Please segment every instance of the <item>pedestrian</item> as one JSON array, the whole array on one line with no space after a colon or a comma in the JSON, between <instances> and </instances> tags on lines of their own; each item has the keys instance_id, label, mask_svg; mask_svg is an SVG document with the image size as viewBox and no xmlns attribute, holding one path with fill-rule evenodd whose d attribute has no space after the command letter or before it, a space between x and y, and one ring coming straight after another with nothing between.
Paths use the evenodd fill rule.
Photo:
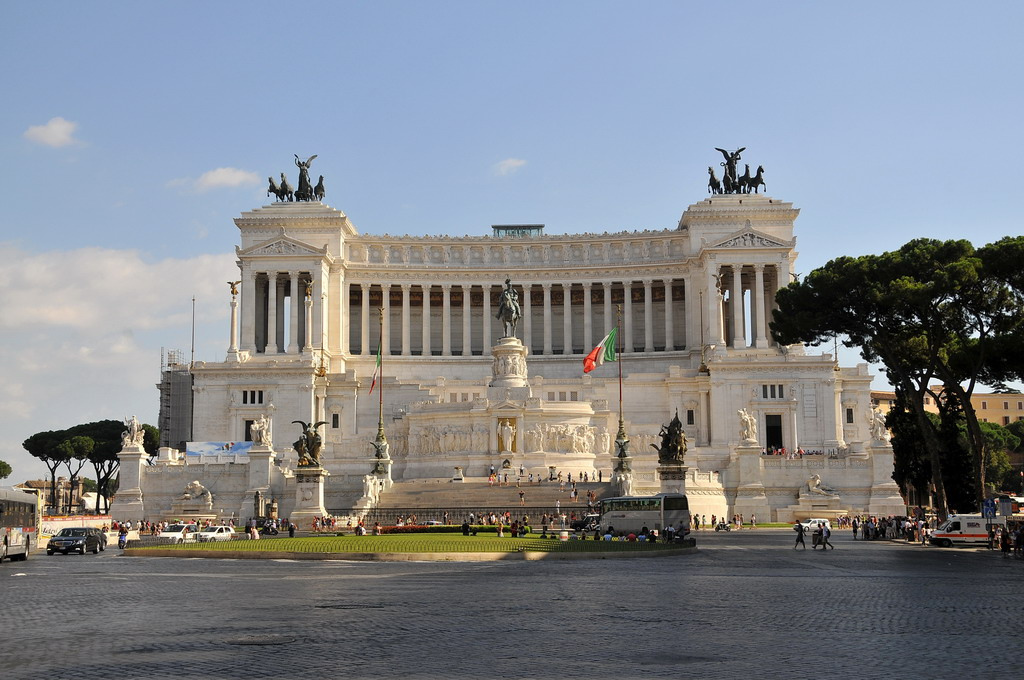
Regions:
<instances>
[{"instance_id":1,"label":"pedestrian","mask_svg":"<svg viewBox=\"0 0 1024 680\"><path fill-rule=\"evenodd\" d=\"M857 541L857 534L859 525L858 518L854 517L852 521L852 525L853 539Z\"/></svg>"},{"instance_id":2,"label":"pedestrian","mask_svg":"<svg viewBox=\"0 0 1024 680\"><path fill-rule=\"evenodd\" d=\"M756 516L752 514L750 520L750 529L752 530L756 528Z\"/></svg>"},{"instance_id":3,"label":"pedestrian","mask_svg":"<svg viewBox=\"0 0 1024 680\"><path fill-rule=\"evenodd\" d=\"M289 521L288 524L288 528L289 538L294 538L296 529L295 524Z\"/></svg>"},{"instance_id":4,"label":"pedestrian","mask_svg":"<svg viewBox=\"0 0 1024 680\"><path fill-rule=\"evenodd\" d=\"M525 492L521 490L520 490L518 496L519 494L519 498L520 504L521 506L525 506Z\"/></svg>"},{"instance_id":5,"label":"pedestrian","mask_svg":"<svg viewBox=\"0 0 1024 680\"><path fill-rule=\"evenodd\" d=\"M796 541L794 547L794 551L798 545L803 547L804 550L806 550L806 544L804 540L804 536L805 530L803 525L798 521L794 525L794 530L797 534Z\"/></svg>"},{"instance_id":6,"label":"pedestrian","mask_svg":"<svg viewBox=\"0 0 1024 680\"><path fill-rule=\"evenodd\" d=\"M822 535L821 539L822 545L822 550L824 551L828 548L832 548L834 551L834 547L829 541L830 533L830 528L826 524L820 523L822 530Z\"/></svg>"}]
</instances>

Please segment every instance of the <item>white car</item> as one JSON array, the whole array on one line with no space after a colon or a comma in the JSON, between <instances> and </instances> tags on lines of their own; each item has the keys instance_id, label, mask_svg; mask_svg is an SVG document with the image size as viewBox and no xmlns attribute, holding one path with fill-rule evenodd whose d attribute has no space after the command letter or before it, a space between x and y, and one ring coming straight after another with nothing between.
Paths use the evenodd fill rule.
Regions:
<instances>
[{"instance_id":1,"label":"white car","mask_svg":"<svg viewBox=\"0 0 1024 680\"><path fill-rule=\"evenodd\" d=\"M804 528L805 534L809 536L818 529L819 523L823 524L831 530L831 525L829 519L825 518L810 518L812 519L807 519L800 522Z\"/></svg>"},{"instance_id":2,"label":"white car","mask_svg":"<svg viewBox=\"0 0 1024 680\"><path fill-rule=\"evenodd\" d=\"M233 528L229 526L208 526L195 534L195 540L199 542L228 541L235 539L235 532Z\"/></svg>"},{"instance_id":3,"label":"white car","mask_svg":"<svg viewBox=\"0 0 1024 680\"><path fill-rule=\"evenodd\" d=\"M180 544L182 543L195 541L195 535L198 527L194 524L171 524L166 527L158 534L158 538L165 542Z\"/></svg>"}]
</instances>

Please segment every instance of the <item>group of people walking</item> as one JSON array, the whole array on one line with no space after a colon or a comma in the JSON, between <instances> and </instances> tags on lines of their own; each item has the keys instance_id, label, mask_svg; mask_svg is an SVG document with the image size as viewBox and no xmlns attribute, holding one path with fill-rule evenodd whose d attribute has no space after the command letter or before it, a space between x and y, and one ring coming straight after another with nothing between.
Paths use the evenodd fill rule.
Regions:
<instances>
[{"instance_id":1,"label":"group of people walking","mask_svg":"<svg viewBox=\"0 0 1024 680\"><path fill-rule=\"evenodd\" d=\"M816 527L811 528L812 536L812 551L820 546L823 552L830 548L834 550L834 545L830 543L831 529L825 522L818 522ZM796 541L794 546L794 550L801 546L804 550L806 549L805 534L808 530L802 523L796 522L793 527L796 534Z\"/></svg>"}]
</instances>

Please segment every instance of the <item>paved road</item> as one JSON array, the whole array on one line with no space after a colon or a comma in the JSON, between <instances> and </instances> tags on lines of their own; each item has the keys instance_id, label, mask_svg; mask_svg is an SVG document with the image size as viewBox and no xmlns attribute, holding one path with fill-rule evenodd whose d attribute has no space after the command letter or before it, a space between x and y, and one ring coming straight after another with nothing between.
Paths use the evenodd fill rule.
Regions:
<instances>
[{"instance_id":1,"label":"paved road","mask_svg":"<svg viewBox=\"0 0 1024 680\"><path fill-rule=\"evenodd\" d=\"M374 563L211 560L119 557L114 547L99 555L33 556L28 562L0 564L0 673L5 678L445 678L787 678L997 678L1020 674L1016 631L1024 609L1024 562L974 550L926 548L886 542L853 542L847 532L836 532L834 552L792 551L793 532L759 530L728 533L700 532L699 555L658 559L472 563Z\"/></svg>"}]
</instances>

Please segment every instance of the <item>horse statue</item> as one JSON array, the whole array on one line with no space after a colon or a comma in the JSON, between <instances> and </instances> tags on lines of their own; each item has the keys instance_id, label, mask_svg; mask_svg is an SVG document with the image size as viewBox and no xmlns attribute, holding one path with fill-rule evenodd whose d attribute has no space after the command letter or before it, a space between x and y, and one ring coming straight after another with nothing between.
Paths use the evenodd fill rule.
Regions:
<instances>
[{"instance_id":1,"label":"horse statue","mask_svg":"<svg viewBox=\"0 0 1024 680\"><path fill-rule=\"evenodd\" d=\"M749 164L745 164L745 173L737 179L737 189L739 193L749 193L751 178Z\"/></svg>"},{"instance_id":2,"label":"horse statue","mask_svg":"<svg viewBox=\"0 0 1024 680\"><path fill-rule=\"evenodd\" d=\"M708 166L709 180L708 187L709 193L716 194L722 194L722 187L721 183L715 174L713 167Z\"/></svg>"},{"instance_id":3,"label":"horse statue","mask_svg":"<svg viewBox=\"0 0 1024 680\"><path fill-rule=\"evenodd\" d=\"M322 201L326 193L324 184L324 180L323 175L319 175L319 180L317 184L314 188L314 194L317 201Z\"/></svg>"},{"instance_id":4,"label":"horse statue","mask_svg":"<svg viewBox=\"0 0 1024 680\"><path fill-rule=\"evenodd\" d=\"M498 310L494 318L500 319L503 325L504 337L515 337L516 327L521 316L521 311L518 298L518 295L507 278L505 282L505 288L501 294Z\"/></svg>"},{"instance_id":5,"label":"horse statue","mask_svg":"<svg viewBox=\"0 0 1024 680\"><path fill-rule=\"evenodd\" d=\"M746 180L746 193L750 193L752 189L754 193L758 193L759 186L764 186L766 189L766 185L763 178L763 173L764 171L763 166L759 165L755 176Z\"/></svg>"},{"instance_id":6,"label":"horse statue","mask_svg":"<svg viewBox=\"0 0 1024 680\"><path fill-rule=\"evenodd\" d=\"M294 189L288 182L285 173L281 172L281 184L279 188L279 200L283 201L287 198L288 201L294 201Z\"/></svg>"},{"instance_id":7,"label":"horse statue","mask_svg":"<svg viewBox=\"0 0 1024 680\"><path fill-rule=\"evenodd\" d=\"M267 191L267 196L273 195L278 199L276 200L281 200L280 189L276 183L272 176L268 177L269 185Z\"/></svg>"}]
</instances>

